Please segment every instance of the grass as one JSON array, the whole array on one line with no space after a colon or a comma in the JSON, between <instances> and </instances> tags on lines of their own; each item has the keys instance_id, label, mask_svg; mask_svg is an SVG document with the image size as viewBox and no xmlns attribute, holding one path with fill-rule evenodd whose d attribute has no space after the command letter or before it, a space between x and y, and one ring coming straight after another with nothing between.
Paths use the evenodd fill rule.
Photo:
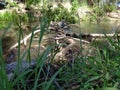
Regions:
<instances>
[{"instance_id":1,"label":"grass","mask_svg":"<svg viewBox=\"0 0 120 90\"><path fill-rule=\"evenodd\" d=\"M12 12L6 11L2 13L1 11L0 16L0 29L2 29L6 27L7 26L9 26L9 24L12 24L13 26L17 26L16 25L18 22L19 24L21 19L23 21L21 22L28 23L28 17L27 13L23 14L20 16L20 14L19 14L15 11L10 11ZM11 22L12 22L13 23L11 23Z\"/></svg>"},{"instance_id":2,"label":"grass","mask_svg":"<svg viewBox=\"0 0 120 90\"><path fill-rule=\"evenodd\" d=\"M65 71L61 72L61 81L63 81L64 85L64 87L68 89L68 90L72 87L68 85L74 85L75 82L75 86L79 88L81 90L96 90L97 88L104 87L112 87L119 88L119 83L120 85L119 80L120 80L117 74L118 71L119 73L119 62L120 58L118 56L111 59L109 55L109 52L108 51L104 49L102 55L99 50L98 48L98 56L83 58L81 57L76 59L75 63L74 64L73 68L68 67L63 70Z\"/></svg>"},{"instance_id":3,"label":"grass","mask_svg":"<svg viewBox=\"0 0 120 90\"><path fill-rule=\"evenodd\" d=\"M4 62L2 63L1 64L0 74L1 78L0 88L4 90L9 89L9 90L13 90L13 88L17 89L18 90L25 89L23 90L29 89L27 88L34 90L36 90L38 88L44 88L44 90L48 90L52 84L52 83L57 75L62 69L58 70L53 76L52 75L50 79L49 76L48 78L49 72L44 71L44 68L46 64L45 64L47 59L49 58L47 57L50 52L52 47L51 46L46 49L42 55L38 54L37 63L36 68L32 70L32 69L19 73L21 72L19 72L20 70L22 59L20 56L21 52L20 54L20 42L22 35L22 33L21 26L18 27L20 27L18 39L19 44L18 47L18 64L15 71L14 72L16 76L17 77L13 80L15 81L10 81L10 83L7 77L7 75L5 69L5 64ZM40 35L41 35L39 39L39 43L41 43L42 37L45 30L45 27L46 23L44 17L42 19L43 21L41 22L42 26L41 28ZM26 86L26 82L30 80L31 76L32 77L34 76L33 81L34 79L34 83L31 86L31 83L29 88L28 86L27 84ZM46 81L41 83L37 83L40 82L40 77L43 72L45 75ZM33 40L33 34L32 35L30 41L29 48L31 47L31 44ZM3 61L2 54L2 48L1 49L1 61ZM30 56L30 50L28 50L27 55L28 53L29 58ZM37 28L34 28L32 32L32 33L35 32L33 31ZM2 47L2 41L0 42L1 46ZM31 60L31 58L28 59ZM33 75L35 74L35 76ZM2 83L3 82L5 83Z\"/></svg>"},{"instance_id":4,"label":"grass","mask_svg":"<svg viewBox=\"0 0 120 90\"><path fill-rule=\"evenodd\" d=\"M118 55L114 55L115 52L108 50L107 47L101 50L100 49L99 47L97 51L98 54L95 56L83 58L81 57L77 57L75 62L73 68L69 67L64 68L64 71L60 73L61 81L63 81L64 85L63 86L67 89L69 90L71 87L70 85L75 84L75 86L79 88L79 90L96 90L97 88L104 87L111 87L118 88L119 90L120 86L119 88L120 83L119 83L120 81L118 80L120 80L118 72L119 72L120 57L118 56L120 55L119 51L115 54L119 54ZM113 42L108 42L111 43ZM116 51L115 49L114 51Z\"/></svg>"},{"instance_id":5,"label":"grass","mask_svg":"<svg viewBox=\"0 0 120 90\"><path fill-rule=\"evenodd\" d=\"M103 48L99 48L99 45L102 45L103 42L99 43L95 42L93 43L95 48L97 48L96 53L97 54L93 56L89 56L83 57L80 53L75 59L75 61L72 67L67 63L61 67L54 73L51 72L52 68L50 63L46 65L46 63L49 58L49 53L51 53L53 48L53 46L48 46L46 50L41 54L38 51L38 56L36 61L36 65L33 69L31 68L26 70L22 72L19 72L20 70L22 60L25 56L20 57L20 49L21 49L20 45L20 41L23 35L21 22L18 23L19 29L18 43L19 41L18 49L18 66L14 72L12 72L16 74L14 80L10 81L8 79L7 74L5 70L5 64L3 56L2 39L4 35L0 38L0 60L1 64L0 71L0 89L3 90L22 90L20 89L27 90L35 90L39 89L44 90L90 90L115 90L120 89L120 47L119 45L120 41L116 34L115 33L116 39L116 40L112 38L106 36L107 42L108 42L107 46ZM49 23L46 18L46 17L43 16L40 20L39 24L41 25L40 31L39 42L39 47L40 47L42 39L46 29L46 25L50 24ZM30 39L29 49L24 53L29 56L28 57L29 62L31 62L31 54L30 49L33 39L33 32L37 29L37 24L32 30L32 35ZM9 19L9 16L5 15L5 17ZM6 30L6 33L9 28L9 26ZM20 17L17 18L20 19ZM11 19L10 20L12 23ZM54 55L53 58L54 60Z\"/></svg>"}]
</instances>

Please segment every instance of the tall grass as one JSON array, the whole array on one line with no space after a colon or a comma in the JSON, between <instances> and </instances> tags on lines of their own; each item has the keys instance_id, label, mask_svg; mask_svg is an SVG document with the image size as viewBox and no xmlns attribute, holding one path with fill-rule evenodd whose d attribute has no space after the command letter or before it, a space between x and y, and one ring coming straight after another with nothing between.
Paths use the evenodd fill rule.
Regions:
<instances>
[{"instance_id":1,"label":"tall grass","mask_svg":"<svg viewBox=\"0 0 120 90\"><path fill-rule=\"evenodd\" d=\"M36 65L34 69L22 70L21 72L21 68L26 66L23 65L23 59L26 53L26 55L28 55L29 64L31 64L32 61L31 56L30 47L31 49L31 42L32 44L34 34L33 34L37 27L37 26L34 27L32 31L32 35L30 39L30 43L28 47L29 47L27 51L24 53L22 57L21 56L21 51L20 53L21 47L21 46L20 42L23 36L22 27L21 21L18 23L17 21L18 28L19 26L18 41L18 51L17 66L13 68L17 68L12 72L14 79L11 81L9 81L8 74L6 72L6 66L3 58L2 47L2 36L0 39L0 59L1 63L0 72L0 89L3 90L20 90L22 89L27 90L25 89L35 90L39 88L40 89L45 90L49 90L49 89L53 83L55 79L55 78L61 70L61 69L57 71L54 75L50 76L49 75L49 71L50 73L49 68L52 68L48 66L50 65L47 65L46 67L46 61L48 60L48 56L51 51L52 47L53 46L49 46L42 54L38 53L38 57L36 61L35 60L36 64ZM40 31L39 42L39 46L40 48L40 44L42 40L42 38L46 29L45 30L47 23L46 18L43 16L40 20L40 27L41 25ZM44 79L45 77L45 81L41 82L41 76L42 74ZM30 81L34 82L33 84L29 83ZM19 17L19 20L21 20L21 17Z\"/></svg>"},{"instance_id":2,"label":"tall grass","mask_svg":"<svg viewBox=\"0 0 120 90\"><path fill-rule=\"evenodd\" d=\"M5 62L3 56L3 51L2 44L2 40L6 33L9 28L9 24L8 27L7 27L5 32L4 32L2 36L0 36L0 89L4 89L4 90L9 88L9 90L12 90L11 86L12 88L12 86L9 82L6 72L5 68L6 70L5 66Z\"/></svg>"},{"instance_id":3,"label":"tall grass","mask_svg":"<svg viewBox=\"0 0 120 90\"><path fill-rule=\"evenodd\" d=\"M119 84L120 86L120 79L119 75L120 75L119 71L120 67L119 68L120 62L120 56L119 50L110 50L112 49L107 47L109 46L106 46L106 48L100 49L99 47L96 53L99 53L95 56L85 57L80 57L78 56L75 61L73 68L68 67L70 66L64 68L64 71L60 73L60 81L64 83L64 85L63 85L65 89L69 89L71 88L70 84L71 85L75 83L74 87L76 87L76 89L83 90L97 90L99 88L101 88L102 89L99 90L104 90L101 87L106 87L106 89L105 90L108 88L108 90L110 90L110 86L112 90L116 89L114 90L120 89ZM108 42L111 44L113 45L112 42ZM97 44L96 48L98 46ZM102 44L101 42L100 45ZM118 46L117 47L118 49Z\"/></svg>"}]
</instances>

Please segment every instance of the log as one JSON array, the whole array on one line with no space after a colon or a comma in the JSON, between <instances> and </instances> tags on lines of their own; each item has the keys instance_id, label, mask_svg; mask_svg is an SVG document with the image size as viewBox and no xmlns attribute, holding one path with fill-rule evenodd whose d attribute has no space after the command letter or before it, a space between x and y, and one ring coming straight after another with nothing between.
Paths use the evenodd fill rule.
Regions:
<instances>
[{"instance_id":1,"label":"log","mask_svg":"<svg viewBox=\"0 0 120 90\"><path fill-rule=\"evenodd\" d=\"M74 37L75 38L82 38L83 39L92 37L90 38L103 38L107 36L108 37L113 37L117 35L119 38L120 36L120 34L114 34L116 33L110 34L81 34L74 33L70 34L66 34L66 36Z\"/></svg>"},{"instance_id":2,"label":"log","mask_svg":"<svg viewBox=\"0 0 120 90\"><path fill-rule=\"evenodd\" d=\"M91 37L99 37L97 38L104 37L114 37L115 36L115 33L111 34L82 34L82 36L88 37L86 36ZM119 38L120 36L120 34L116 34Z\"/></svg>"}]
</instances>

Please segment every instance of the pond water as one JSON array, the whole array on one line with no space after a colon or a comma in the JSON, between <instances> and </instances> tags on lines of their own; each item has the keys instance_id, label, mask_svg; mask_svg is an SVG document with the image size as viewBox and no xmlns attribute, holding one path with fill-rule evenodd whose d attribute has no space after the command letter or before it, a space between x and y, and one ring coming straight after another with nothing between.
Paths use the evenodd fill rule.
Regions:
<instances>
[{"instance_id":1,"label":"pond water","mask_svg":"<svg viewBox=\"0 0 120 90\"><path fill-rule=\"evenodd\" d=\"M117 33L115 32L120 33L120 19L116 19L116 20L105 21L98 23L85 22L81 22L80 25L76 24L71 24L70 27L73 32L80 33L85 33L89 34L93 33L98 34L102 34L106 33L104 34Z\"/></svg>"}]
</instances>

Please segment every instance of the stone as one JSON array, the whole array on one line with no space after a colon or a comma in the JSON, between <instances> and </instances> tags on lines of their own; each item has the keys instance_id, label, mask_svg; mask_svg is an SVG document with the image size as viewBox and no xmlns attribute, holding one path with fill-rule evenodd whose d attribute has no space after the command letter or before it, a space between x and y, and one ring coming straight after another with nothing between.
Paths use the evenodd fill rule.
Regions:
<instances>
[{"instance_id":1,"label":"stone","mask_svg":"<svg viewBox=\"0 0 120 90\"><path fill-rule=\"evenodd\" d=\"M5 9L6 3L4 2L0 2L0 9Z\"/></svg>"},{"instance_id":2,"label":"stone","mask_svg":"<svg viewBox=\"0 0 120 90\"><path fill-rule=\"evenodd\" d=\"M26 70L31 68L31 69L35 68L36 64L36 60L32 59L33 60L28 61L30 60L20 60L19 62L17 61L13 62L9 64L5 64L7 65L5 67L8 78L8 79L10 82L13 78L14 80L14 76L15 74L14 73L17 69L18 65L20 65L20 68L18 70L19 73L21 73L25 71ZM1 70L1 65L0 68Z\"/></svg>"}]
</instances>

